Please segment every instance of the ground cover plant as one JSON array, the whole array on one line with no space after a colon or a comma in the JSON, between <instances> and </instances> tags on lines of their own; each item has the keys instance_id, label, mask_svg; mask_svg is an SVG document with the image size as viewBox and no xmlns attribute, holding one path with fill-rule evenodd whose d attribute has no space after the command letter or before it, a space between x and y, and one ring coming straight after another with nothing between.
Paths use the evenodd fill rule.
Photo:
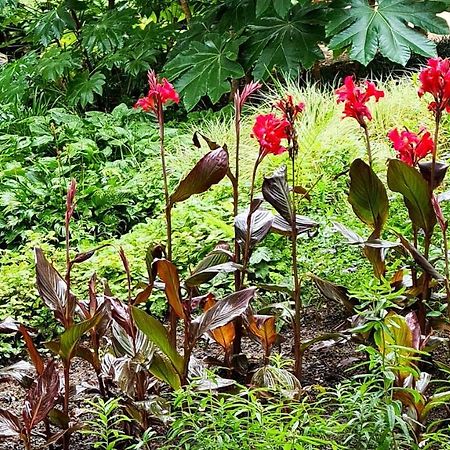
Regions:
<instances>
[{"instance_id":1,"label":"ground cover plant","mask_svg":"<svg viewBox=\"0 0 450 450\"><path fill-rule=\"evenodd\" d=\"M78 436L93 430L92 448L411 448L448 448L449 357L445 345L449 328L446 181L445 153L450 85L449 60L434 58L411 81L373 82L347 77L335 92L273 85L271 95L258 83L243 84L234 94L232 112L211 115L207 124L194 124L192 157L187 158L184 147L176 154L165 119L180 97L171 82L153 71L148 74L148 95L137 100L134 112L122 112L150 128L155 150L152 155L155 208L146 224L137 225L124 239L99 240L85 237L83 201L74 172L59 179L64 189L60 234L41 239L38 230L25 239L34 256L36 289L47 318L54 315L45 343L29 319L25 327L14 310L0 322L0 332L23 340L32 364L20 360L0 369L0 380L23 385L21 409L0 408L0 432L8 443L20 440L27 449L45 445L67 449L79 446ZM337 351L336 368L318 366L326 373L346 364L353 372L329 383L320 381L311 361L320 359ZM6 273L20 266L25 274L28 261L5 249ZM325 328L320 326L332 309L340 311ZM84 419L77 410L81 400L90 416ZM339 153L332 147L344 133L343 147ZM395 115L396 108L408 111L404 121ZM190 160L180 171L179 156ZM77 378L78 363L85 369L81 379ZM319 172L311 169L331 162ZM403 104L405 91L413 94Z\"/></svg>"}]
</instances>

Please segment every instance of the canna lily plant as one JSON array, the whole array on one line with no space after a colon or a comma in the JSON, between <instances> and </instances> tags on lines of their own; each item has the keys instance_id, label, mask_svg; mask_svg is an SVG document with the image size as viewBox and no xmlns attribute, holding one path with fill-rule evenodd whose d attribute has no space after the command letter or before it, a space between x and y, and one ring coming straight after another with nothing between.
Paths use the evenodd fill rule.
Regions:
<instances>
[{"instance_id":1,"label":"canna lily plant","mask_svg":"<svg viewBox=\"0 0 450 450\"><path fill-rule=\"evenodd\" d=\"M365 91L360 87L356 86L352 78L347 77L343 86L336 91L338 103L344 102L344 115L355 119L364 131L369 164L358 158L350 166L350 179L348 200L359 219L372 230L367 240L340 224L336 224L336 228L344 235L351 244L361 246L365 255L372 264L375 276L380 279L387 277L386 254L391 249L410 257L413 261L411 272L412 283L404 286L410 302L415 302L418 320L423 334L427 333L432 323L426 319L426 305L430 298L433 289L438 290L444 284L448 306L450 300L447 231L447 220L444 218L436 191L443 182L447 169L447 164L438 161L438 144L442 117L445 111L449 111L450 87L449 60L433 57L419 75L419 97L431 95L432 99L428 107L435 119L434 135L422 126L417 133L405 129L393 128L387 135L398 158L388 160L387 183L391 191L401 194L408 212L412 229L412 242L401 234L397 233L399 242L383 241L382 234L389 214L389 200L385 186L373 169L373 159L368 128L372 115L367 105L368 100L372 97L377 101L383 97L384 93L376 88L371 82L366 82ZM442 234L445 275L441 275L432 264L429 259L436 223L440 227ZM405 270L401 269L395 273L391 280L393 293L406 277Z\"/></svg>"}]
</instances>

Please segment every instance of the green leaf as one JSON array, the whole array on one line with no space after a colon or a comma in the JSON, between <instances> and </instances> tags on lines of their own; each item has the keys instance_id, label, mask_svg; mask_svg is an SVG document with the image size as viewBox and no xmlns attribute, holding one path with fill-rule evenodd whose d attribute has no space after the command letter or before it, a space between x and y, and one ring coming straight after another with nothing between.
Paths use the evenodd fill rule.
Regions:
<instances>
[{"instance_id":1,"label":"green leaf","mask_svg":"<svg viewBox=\"0 0 450 450\"><path fill-rule=\"evenodd\" d=\"M179 375L169 360L163 356L159 355L155 353L153 357L152 362L149 368L150 371L154 376L167 383L175 390L180 388L181 386L180 376Z\"/></svg>"},{"instance_id":2,"label":"green leaf","mask_svg":"<svg viewBox=\"0 0 450 450\"><path fill-rule=\"evenodd\" d=\"M272 2L271 0L256 0L256 15L257 17L261 17L264 13L268 9Z\"/></svg>"},{"instance_id":3,"label":"green leaf","mask_svg":"<svg viewBox=\"0 0 450 450\"><path fill-rule=\"evenodd\" d=\"M176 370L179 374L183 373L183 358L170 343L170 340L166 329L159 321L137 307L132 307L132 315L137 327L147 336L149 340L155 344L159 349L163 353L167 356Z\"/></svg>"},{"instance_id":4,"label":"green leaf","mask_svg":"<svg viewBox=\"0 0 450 450\"><path fill-rule=\"evenodd\" d=\"M366 0L336 0L331 4L332 9L329 15L330 19L326 27L327 36L332 36L329 46L334 50L340 50L350 46L350 57L366 65L373 59L378 51L384 56L394 62L405 65L413 52L426 56L434 56L436 52L436 45L426 37L426 30L438 34L446 34L450 31L445 20L436 16L436 14L445 11L448 5L446 1L404 0L379 0L374 7Z\"/></svg>"},{"instance_id":5,"label":"green leaf","mask_svg":"<svg viewBox=\"0 0 450 450\"><path fill-rule=\"evenodd\" d=\"M387 179L389 188L394 192L398 192L402 194L409 213L410 219L416 227L423 229L425 233L431 233L436 223L436 218L430 197L429 192L428 184L419 172L414 168L399 160L391 159L388 164Z\"/></svg>"},{"instance_id":6,"label":"green leaf","mask_svg":"<svg viewBox=\"0 0 450 450\"><path fill-rule=\"evenodd\" d=\"M206 35L203 42L193 41L187 49L166 64L165 69L165 76L174 81L175 86L183 96L185 107L189 111L199 102L202 96L208 96L213 103L217 103L223 94L230 92L230 79L237 79L244 76L244 70L237 60L241 39L234 40L226 36L213 33Z\"/></svg>"},{"instance_id":7,"label":"green leaf","mask_svg":"<svg viewBox=\"0 0 450 450\"><path fill-rule=\"evenodd\" d=\"M350 170L350 187L348 199L351 205L353 210L360 220L375 230L380 232L388 216L389 203L385 187L373 170L361 159L355 159L351 165Z\"/></svg>"},{"instance_id":8,"label":"green leaf","mask_svg":"<svg viewBox=\"0 0 450 450\"><path fill-rule=\"evenodd\" d=\"M62 6L38 15L39 18L32 27L31 32L35 39L45 46L48 46L52 41L60 39L66 29L74 29L76 28L74 20L67 10L67 9Z\"/></svg>"},{"instance_id":9,"label":"green leaf","mask_svg":"<svg viewBox=\"0 0 450 450\"><path fill-rule=\"evenodd\" d=\"M256 17L260 17L266 12L268 8L272 5L275 11L280 17L284 18L287 14L292 6L291 0L256 0Z\"/></svg>"},{"instance_id":10,"label":"green leaf","mask_svg":"<svg viewBox=\"0 0 450 450\"><path fill-rule=\"evenodd\" d=\"M257 80L267 78L271 71L275 68L289 76L297 74L300 67L310 68L318 60L323 58L323 54L318 45L324 38L323 26L319 22L318 6L308 2L303 2L302 6L298 5L287 18L273 17L266 17L261 19L254 25L250 25L250 38L244 50L244 56L248 67L254 66L253 75Z\"/></svg>"},{"instance_id":11,"label":"green leaf","mask_svg":"<svg viewBox=\"0 0 450 450\"><path fill-rule=\"evenodd\" d=\"M88 320L83 321L71 326L61 335L60 340L60 354L66 361L70 361L73 355L78 342L83 335L89 330L97 325L102 319L102 314L98 314Z\"/></svg>"},{"instance_id":12,"label":"green leaf","mask_svg":"<svg viewBox=\"0 0 450 450\"><path fill-rule=\"evenodd\" d=\"M69 101L72 105L76 105L80 104L83 108L94 102L94 94L102 95L103 87L106 81L105 77L102 73L96 72L90 76L88 71L84 71L77 75L70 83L68 87L67 96Z\"/></svg>"},{"instance_id":13,"label":"green leaf","mask_svg":"<svg viewBox=\"0 0 450 450\"><path fill-rule=\"evenodd\" d=\"M72 51L61 50L59 47L53 47L46 51L42 56L37 69L45 81L57 81L72 70L77 69L81 67L81 62Z\"/></svg>"}]
</instances>

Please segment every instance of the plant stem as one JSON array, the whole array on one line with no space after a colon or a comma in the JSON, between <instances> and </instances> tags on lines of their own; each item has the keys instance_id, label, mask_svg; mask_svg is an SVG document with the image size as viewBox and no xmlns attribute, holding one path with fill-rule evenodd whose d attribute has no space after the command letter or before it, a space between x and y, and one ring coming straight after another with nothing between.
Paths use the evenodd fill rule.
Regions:
<instances>
[{"instance_id":1,"label":"plant stem","mask_svg":"<svg viewBox=\"0 0 450 450\"><path fill-rule=\"evenodd\" d=\"M294 374L300 381L302 373L303 353L301 347L301 320L302 300L300 294L300 284L298 272L297 247L296 209L295 193L293 190L292 213L292 220L291 218L292 225L291 230L292 252L293 283L294 285L293 298L295 306L294 325L294 357L295 361ZM295 155L293 154L291 158L292 166L292 172L293 186L296 182L295 161Z\"/></svg>"},{"instance_id":2,"label":"plant stem","mask_svg":"<svg viewBox=\"0 0 450 450\"><path fill-rule=\"evenodd\" d=\"M437 157L438 143L440 127L441 113L436 111L435 122L434 145L433 149L432 158L431 170L430 181L430 195L432 195L434 187L435 171L436 161Z\"/></svg>"},{"instance_id":3,"label":"plant stem","mask_svg":"<svg viewBox=\"0 0 450 450\"><path fill-rule=\"evenodd\" d=\"M167 258L170 262L172 259L172 219L171 214L172 208L170 202L168 183L166 160L165 156L164 125L164 118L162 102L158 99L157 110L157 115L159 128L160 152L162 167L164 189L165 207L166 230L167 242ZM170 327L169 334L171 345L175 347L176 345L176 335L177 317L173 309L169 304L169 317Z\"/></svg>"},{"instance_id":4,"label":"plant stem","mask_svg":"<svg viewBox=\"0 0 450 450\"><path fill-rule=\"evenodd\" d=\"M247 224L245 240L244 245L244 251L242 263L243 266L242 273L240 289L243 289L245 285L245 281L246 273L248 269L250 256L251 234L251 222L253 213L252 208L253 201L254 197L254 190L257 170L262 159L258 156L253 169L251 181L250 199L249 212L247 218Z\"/></svg>"},{"instance_id":5,"label":"plant stem","mask_svg":"<svg viewBox=\"0 0 450 450\"><path fill-rule=\"evenodd\" d=\"M239 290L243 289L245 285L245 278L249 263L250 255L251 228L252 210L252 206L254 194L254 189L257 171L262 158L259 155L254 166L251 180L250 201L249 212L247 218L247 225L242 264L243 265L242 274L240 280ZM241 317L237 317L234 321L235 333L235 337L233 343L233 354L237 354L241 353L242 327L243 325Z\"/></svg>"},{"instance_id":6,"label":"plant stem","mask_svg":"<svg viewBox=\"0 0 450 450\"><path fill-rule=\"evenodd\" d=\"M369 166L372 167L373 160L372 155L372 151L370 142L370 138L367 125L365 124L366 125L362 125L362 127L364 131L366 148L367 150Z\"/></svg>"},{"instance_id":7,"label":"plant stem","mask_svg":"<svg viewBox=\"0 0 450 450\"><path fill-rule=\"evenodd\" d=\"M70 386L70 361L64 361L64 396L63 411L67 418L69 417L69 408ZM65 433L63 437L63 450L69 450L70 437L69 433Z\"/></svg>"},{"instance_id":8,"label":"plant stem","mask_svg":"<svg viewBox=\"0 0 450 450\"><path fill-rule=\"evenodd\" d=\"M236 105L235 120L235 132L236 138L235 161L235 168L234 181L232 181L233 197L233 216L235 219L238 214L239 202L239 167L240 145L240 133L241 115L240 106L239 104ZM241 258L240 251L240 247L238 242L235 237L234 244L234 248L235 262L239 264ZM240 272L237 270L235 273L235 288L236 292L239 289L241 282Z\"/></svg>"},{"instance_id":9,"label":"plant stem","mask_svg":"<svg viewBox=\"0 0 450 450\"><path fill-rule=\"evenodd\" d=\"M447 314L450 319L450 281L449 283L450 275L450 268L448 252L447 230L447 226L446 225L442 231L444 250L445 272L445 284L447 300Z\"/></svg>"}]
</instances>

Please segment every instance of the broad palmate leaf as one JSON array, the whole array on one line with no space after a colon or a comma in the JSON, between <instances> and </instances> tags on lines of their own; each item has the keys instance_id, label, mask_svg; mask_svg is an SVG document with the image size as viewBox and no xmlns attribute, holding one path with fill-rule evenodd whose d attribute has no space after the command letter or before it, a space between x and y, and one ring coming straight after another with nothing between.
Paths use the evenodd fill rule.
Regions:
<instances>
[{"instance_id":1,"label":"broad palmate leaf","mask_svg":"<svg viewBox=\"0 0 450 450\"><path fill-rule=\"evenodd\" d=\"M309 1L301 1L285 18L275 17L263 17L255 24L250 26L250 38L245 47L244 54L248 68L254 65L253 74L256 79L265 79L274 68L288 75L297 73L300 67L310 68L317 60L323 58L323 54L318 45L324 38L324 32L319 11L319 6Z\"/></svg>"},{"instance_id":2,"label":"broad palmate leaf","mask_svg":"<svg viewBox=\"0 0 450 450\"><path fill-rule=\"evenodd\" d=\"M178 55L165 65L165 76L174 82L175 86L183 96L184 105L189 111L200 101L201 97L207 95L214 104L226 93L230 91L230 80L240 78L245 75L242 66L237 62L238 52L242 39L234 39L214 33L206 35L203 42L193 41L187 50Z\"/></svg>"},{"instance_id":3,"label":"broad palmate leaf","mask_svg":"<svg viewBox=\"0 0 450 450\"><path fill-rule=\"evenodd\" d=\"M426 56L432 56L436 54L436 45L426 37L426 31L438 34L446 34L450 31L445 20L435 15L447 9L448 1L402 0L379 0L375 5L371 5L369 0L336 0L331 4L332 9L329 15L329 21L326 27L327 36L331 36L330 48L336 50L350 47L350 57L366 65L373 60L378 51L392 61L405 65L413 52Z\"/></svg>"}]
</instances>

